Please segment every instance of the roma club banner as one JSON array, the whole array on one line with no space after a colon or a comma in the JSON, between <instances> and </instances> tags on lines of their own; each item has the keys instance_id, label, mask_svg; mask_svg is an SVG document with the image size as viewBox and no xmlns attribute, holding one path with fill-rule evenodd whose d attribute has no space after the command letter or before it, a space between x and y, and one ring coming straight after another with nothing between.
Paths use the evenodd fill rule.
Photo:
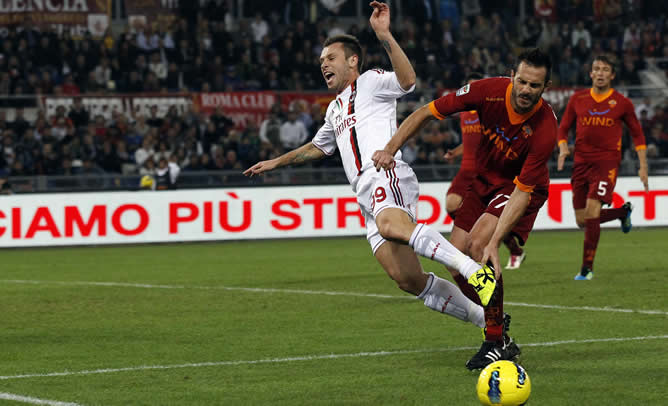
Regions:
<instances>
[{"instance_id":1,"label":"roma club banner","mask_svg":"<svg viewBox=\"0 0 668 406\"><path fill-rule=\"evenodd\" d=\"M22 25L41 28L54 27L58 33L69 30L74 37L82 36L87 30L95 37L101 37L109 25L111 8L111 0L0 0L0 26Z\"/></svg>"},{"instance_id":2,"label":"roma club banner","mask_svg":"<svg viewBox=\"0 0 668 406\"><path fill-rule=\"evenodd\" d=\"M148 26L155 27L168 27L177 17L179 10L179 0L133 0L129 1L125 1L126 13L128 17L128 21L131 28L134 32L141 30Z\"/></svg>"},{"instance_id":3,"label":"roma club banner","mask_svg":"<svg viewBox=\"0 0 668 406\"><path fill-rule=\"evenodd\" d=\"M357 236L363 239L365 234L364 223L354 196L348 185L330 186L272 187L170 191L152 191L64 194L33 194L4 196L0 200L0 247L49 246L221 240L265 239L305 237ZM621 206L625 200L631 201L635 207L632 216L634 226L668 226L668 177L650 177L651 190L645 193L637 177L618 179L613 206ZM538 215L534 229L539 230L576 228L571 202L571 189L567 179L558 179L551 184L549 199ZM449 232L452 228L452 221L444 211L444 195L449 183L422 183L417 219L442 232ZM606 227L620 227L617 221L602 225Z\"/></svg>"}]
</instances>

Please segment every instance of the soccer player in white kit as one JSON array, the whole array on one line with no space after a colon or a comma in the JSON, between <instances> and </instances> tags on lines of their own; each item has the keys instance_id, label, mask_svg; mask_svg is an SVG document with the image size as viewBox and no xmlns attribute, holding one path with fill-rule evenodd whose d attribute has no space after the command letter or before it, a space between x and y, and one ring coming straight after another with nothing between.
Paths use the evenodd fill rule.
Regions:
<instances>
[{"instance_id":1,"label":"soccer player in white kit","mask_svg":"<svg viewBox=\"0 0 668 406\"><path fill-rule=\"evenodd\" d=\"M394 72L372 69L360 74L362 62L362 51L358 40L354 36L340 35L326 39L320 58L321 69L328 88L336 90L338 96L328 106L324 123L311 142L271 160L259 162L243 173L249 177L287 165L301 164L333 154L338 146L345 171L366 221L367 237L374 255L383 268L402 290L415 295L429 308L484 328L484 309L470 300L452 283L433 274L424 273L416 254L418 254L460 271L479 294L484 305L488 303L494 291L495 283L492 269L477 263L454 247L439 233L422 224L416 225L415 212L419 195L417 178L409 165L402 161L400 150L395 156L396 165L388 170L377 171L371 158L374 152L384 147L396 131L396 99L412 91L415 86L415 72L408 59L390 32L390 11L386 4L374 1L370 4L374 9L369 22L391 60Z\"/></svg>"}]
</instances>

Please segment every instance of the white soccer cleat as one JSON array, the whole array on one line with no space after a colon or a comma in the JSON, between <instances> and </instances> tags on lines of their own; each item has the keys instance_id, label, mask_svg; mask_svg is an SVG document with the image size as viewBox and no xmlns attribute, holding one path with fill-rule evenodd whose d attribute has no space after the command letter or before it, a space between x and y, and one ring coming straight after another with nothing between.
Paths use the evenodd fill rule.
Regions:
<instances>
[{"instance_id":1,"label":"white soccer cleat","mask_svg":"<svg viewBox=\"0 0 668 406\"><path fill-rule=\"evenodd\" d=\"M525 260L526 256L526 252L524 250L521 255L510 255L508 262L505 268L505 269L510 270L515 269L519 269L521 264Z\"/></svg>"}]
</instances>

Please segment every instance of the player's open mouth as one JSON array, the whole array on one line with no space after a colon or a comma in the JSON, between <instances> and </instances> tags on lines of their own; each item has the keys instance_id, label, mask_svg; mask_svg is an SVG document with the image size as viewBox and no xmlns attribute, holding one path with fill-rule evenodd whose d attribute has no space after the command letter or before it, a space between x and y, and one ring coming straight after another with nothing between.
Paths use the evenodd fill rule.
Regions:
<instances>
[{"instance_id":1,"label":"player's open mouth","mask_svg":"<svg viewBox=\"0 0 668 406\"><path fill-rule=\"evenodd\" d=\"M326 82L329 82L335 75L334 73L330 72L324 72L323 75L325 78Z\"/></svg>"}]
</instances>

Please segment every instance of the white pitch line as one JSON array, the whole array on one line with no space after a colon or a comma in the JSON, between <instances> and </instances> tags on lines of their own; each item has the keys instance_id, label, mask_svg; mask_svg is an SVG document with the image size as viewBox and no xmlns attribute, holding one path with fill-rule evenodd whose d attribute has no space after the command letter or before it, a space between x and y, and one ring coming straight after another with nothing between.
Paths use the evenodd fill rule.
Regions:
<instances>
[{"instance_id":1,"label":"white pitch line","mask_svg":"<svg viewBox=\"0 0 668 406\"><path fill-rule=\"evenodd\" d=\"M368 297L373 298L415 300L415 297L404 295L395 295L364 293L289 289L261 288L215 286L160 285L156 284L127 283L119 282L73 281L19 280L0 280L0 283L29 284L42 285L87 286L120 287L140 288L149 289L183 289L240 291L258 293L284 293L314 295L358 297ZM504 305L512 306L549 309L562 310L591 311L621 313L632 313L654 315L668 315L668 311L658 310L645 310L604 307L580 306L569 306L538 304L519 302L505 301Z\"/></svg>"},{"instance_id":2,"label":"white pitch line","mask_svg":"<svg viewBox=\"0 0 668 406\"><path fill-rule=\"evenodd\" d=\"M13 401L26 403L38 405L59 406L81 406L80 404L74 403L57 401L24 396L8 393L0 392L0 399Z\"/></svg>"},{"instance_id":3,"label":"white pitch line","mask_svg":"<svg viewBox=\"0 0 668 406\"><path fill-rule=\"evenodd\" d=\"M75 371L69 371L0 376L0 381L5 380L32 378L76 376L150 370L162 370L188 368L265 364L334 359L355 358L387 356L411 354L443 352L451 352L477 349L479 347L460 347L405 350L365 352L337 354L311 355L281 358L275 358L255 360L246 360L191 363L167 365L147 365L131 367ZM527 347L548 347L569 344L638 341L661 339L668 339L668 335L659 335L655 336L618 337L594 339L568 340L537 343L526 343L521 345Z\"/></svg>"}]
</instances>

